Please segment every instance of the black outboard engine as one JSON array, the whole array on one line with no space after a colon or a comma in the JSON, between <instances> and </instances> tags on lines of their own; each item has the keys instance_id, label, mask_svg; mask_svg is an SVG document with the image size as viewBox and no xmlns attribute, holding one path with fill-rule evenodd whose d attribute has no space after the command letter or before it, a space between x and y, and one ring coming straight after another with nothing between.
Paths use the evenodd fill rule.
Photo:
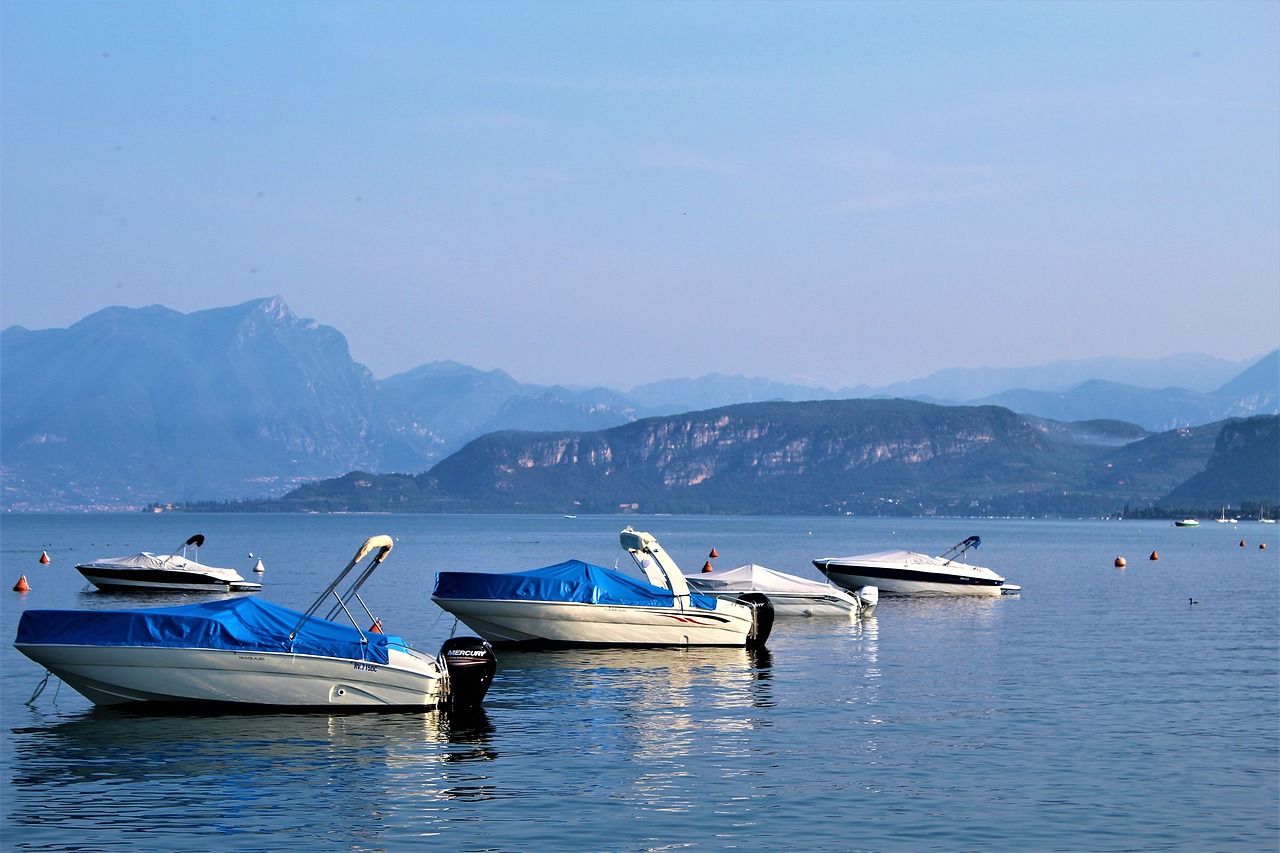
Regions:
<instances>
[{"instance_id":1,"label":"black outboard engine","mask_svg":"<svg viewBox=\"0 0 1280 853\"><path fill-rule=\"evenodd\" d=\"M746 645L750 648L763 648L771 632L775 616L775 610L773 604L763 593L748 593L738 597L738 601L753 608L753 627L748 636Z\"/></svg>"},{"instance_id":2,"label":"black outboard engine","mask_svg":"<svg viewBox=\"0 0 1280 853\"><path fill-rule=\"evenodd\" d=\"M450 705L455 708L479 707L496 673L496 658L492 646L486 641L478 637L464 636L450 638L442 645L440 654L447 668L451 687Z\"/></svg>"}]
</instances>

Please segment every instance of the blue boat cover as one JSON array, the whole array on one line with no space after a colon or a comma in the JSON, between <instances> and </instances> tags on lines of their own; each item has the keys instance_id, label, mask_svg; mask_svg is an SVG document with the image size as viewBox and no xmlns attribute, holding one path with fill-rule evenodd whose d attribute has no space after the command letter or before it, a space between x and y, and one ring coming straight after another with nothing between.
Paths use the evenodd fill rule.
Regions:
<instances>
[{"instance_id":1,"label":"blue boat cover","mask_svg":"<svg viewBox=\"0 0 1280 853\"><path fill-rule=\"evenodd\" d=\"M465 599L573 602L595 604L664 607L675 607L674 596L672 592L613 570L576 560L571 560L551 566L517 573L445 572L438 573L433 597L447 599ZM713 611L716 605L714 597L694 593L689 596L692 606Z\"/></svg>"},{"instance_id":2,"label":"blue boat cover","mask_svg":"<svg viewBox=\"0 0 1280 853\"><path fill-rule=\"evenodd\" d=\"M235 597L172 607L125 610L27 610L21 616L15 642L37 644L193 648L242 651L290 652L387 664L389 644L404 644L400 638L376 633L361 634L356 628L313 617L306 622L290 645L289 634L304 614L248 596Z\"/></svg>"}]
</instances>

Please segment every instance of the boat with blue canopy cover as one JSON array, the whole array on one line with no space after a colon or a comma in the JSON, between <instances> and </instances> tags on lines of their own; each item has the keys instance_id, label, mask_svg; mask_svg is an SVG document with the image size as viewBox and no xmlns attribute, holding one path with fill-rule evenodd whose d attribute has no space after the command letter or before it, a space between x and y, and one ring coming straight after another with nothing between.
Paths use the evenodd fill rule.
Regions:
<instances>
[{"instance_id":1,"label":"boat with blue canopy cover","mask_svg":"<svg viewBox=\"0 0 1280 853\"><path fill-rule=\"evenodd\" d=\"M439 599L541 601L649 607L676 607L676 596L672 592L610 569L576 560L570 560L552 566L520 572L496 574L473 572L439 572L433 597ZM714 597L692 592L687 599L692 607L705 610L716 610L716 601Z\"/></svg>"},{"instance_id":2,"label":"boat with blue canopy cover","mask_svg":"<svg viewBox=\"0 0 1280 853\"><path fill-rule=\"evenodd\" d=\"M290 653L389 663L388 646L405 644L398 636L368 632L315 617L307 619L291 642L290 634L304 617L304 613L247 596L169 607L123 610L26 610L20 619L16 642L51 645L196 648L254 652Z\"/></svg>"}]
</instances>

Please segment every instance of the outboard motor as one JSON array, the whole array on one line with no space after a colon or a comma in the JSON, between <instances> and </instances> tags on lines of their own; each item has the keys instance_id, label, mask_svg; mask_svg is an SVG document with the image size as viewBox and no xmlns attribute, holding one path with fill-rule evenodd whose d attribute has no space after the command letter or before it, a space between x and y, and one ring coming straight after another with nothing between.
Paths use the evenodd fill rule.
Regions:
<instances>
[{"instance_id":1,"label":"outboard motor","mask_svg":"<svg viewBox=\"0 0 1280 853\"><path fill-rule=\"evenodd\" d=\"M451 637L442 645L440 654L448 671L451 689L450 703L453 708L479 707L496 673L496 658L492 646L486 641L476 636Z\"/></svg>"},{"instance_id":2,"label":"outboard motor","mask_svg":"<svg viewBox=\"0 0 1280 853\"><path fill-rule=\"evenodd\" d=\"M863 611L869 615L871 610L875 607L878 602L879 596L879 591L878 587L869 585L857 589L855 596L862 605Z\"/></svg>"},{"instance_id":3,"label":"outboard motor","mask_svg":"<svg viewBox=\"0 0 1280 853\"><path fill-rule=\"evenodd\" d=\"M736 600L751 607L753 611L753 624L752 629L748 636L746 645L750 648L763 648L771 632L775 616L775 610L773 604L763 593L746 593Z\"/></svg>"}]
</instances>

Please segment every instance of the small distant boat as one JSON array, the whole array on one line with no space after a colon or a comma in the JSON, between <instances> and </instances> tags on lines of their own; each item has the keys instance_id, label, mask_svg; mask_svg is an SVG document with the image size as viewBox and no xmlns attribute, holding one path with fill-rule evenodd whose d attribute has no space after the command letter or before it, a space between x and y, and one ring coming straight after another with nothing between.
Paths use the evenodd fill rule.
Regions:
<instances>
[{"instance_id":1,"label":"small distant boat","mask_svg":"<svg viewBox=\"0 0 1280 853\"><path fill-rule=\"evenodd\" d=\"M691 590L684 577L666 561L651 560L643 568L647 582L607 568L575 560L528 571L511 573L439 572L431 599L489 642L533 646L730 646L763 647L772 629L774 608L766 597L745 595L736 600L719 599ZM636 547L644 535L627 527L620 536L624 548Z\"/></svg>"},{"instance_id":2,"label":"small distant boat","mask_svg":"<svg viewBox=\"0 0 1280 853\"><path fill-rule=\"evenodd\" d=\"M1219 519L1216 520L1220 523L1238 523L1238 518L1228 518L1225 514L1225 506L1222 510L1222 513Z\"/></svg>"},{"instance_id":3,"label":"small distant boat","mask_svg":"<svg viewBox=\"0 0 1280 853\"><path fill-rule=\"evenodd\" d=\"M157 555L147 552L116 558L105 558L77 565L76 569L88 580L101 590L133 590L223 592L258 592L263 586L259 583L247 580L234 569L207 566L187 557L187 549L192 546L197 552L206 539L202 534L195 534L185 541L179 554Z\"/></svg>"},{"instance_id":4,"label":"small distant boat","mask_svg":"<svg viewBox=\"0 0 1280 853\"><path fill-rule=\"evenodd\" d=\"M125 610L27 610L21 616L14 645L21 652L99 706L141 704L149 708L250 711L298 709L354 710L479 705L495 672L496 661L488 644L475 637L450 638L436 657L413 649L400 637L382 633L380 624L359 596L359 589L392 549L391 537L377 536L366 540L349 564L304 613L242 595L174 607ZM342 595L336 588L371 553L373 557ZM352 611L357 603L372 627L361 630ZM336 600L326 619L315 614L331 597Z\"/></svg>"},{"instance_id":5,"label":"small distant boat","mask_svg":"<svg viewBox=\"0 0 1280 853\"><path fill-rule=\"evenodd\" d=\"M981 545L980 537L971 536L936 557L903 550L885 551L847 557L814 559L813 564L832 582L846 589L854 590L868 586L876 586L881 593L893 595L994 595L1020 593L1021 586L1007 584L1004 578L988 568L966 564L960 561L968 551Z\"/></svg>"},{"instance_id":6,"label":"small distant boat","mask_svg":"<svg viewBox=\"0 0 1280 853\"><path fill-rule=\"evenodd\" d=\"M1175 521L1174 525L1178 527L1195 527L1199 526L1199 521L1194 519L1184 519Z\"/></svg>"}]
</instances>

